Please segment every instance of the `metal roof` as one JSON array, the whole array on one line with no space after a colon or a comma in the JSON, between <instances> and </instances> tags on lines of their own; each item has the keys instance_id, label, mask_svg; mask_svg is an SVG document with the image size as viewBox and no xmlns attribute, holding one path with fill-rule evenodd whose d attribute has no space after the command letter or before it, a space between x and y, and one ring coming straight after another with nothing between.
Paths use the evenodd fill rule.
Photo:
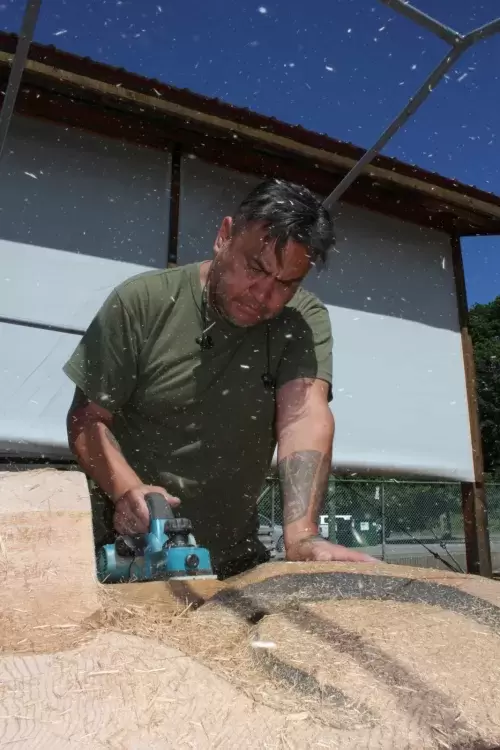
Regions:
<instances>
[{"instance_id":1,"label":"metal roof","mask_svg":"<svg viewBox=\"0 0 500 750\"><path fill-rule=\"evenodd\" d=\"M161 129L171 141L176 139L202 154L199 141L200 131L207 137L203 147L210 143L213 158L245 171L269 172L273 163L288 164L287 169L327 194L365 151L361 147L295 125L183 89L60 50L55 47L33 43L23 79L24 98L29 98L30 88L38 87L53 94L95 105L92 114L97 118L96 105L110 113L121 109L136 118L135 127L143 131L140 140L146 143ZM346 202L363 203L370 208L462 235L500 233L500 196L386 156L377 156L345 196ZM5 77L17 43L17 35L0 32L0 69ZM20 104L20 111L28 114L63 119L63 111L45 114L32 97L30 106ZM247 142L254 145L260 161L252 165ZM199 134L193 139L192 130ZM87 126L80 118L80 126Z\"/></svg>"}]
</instances>

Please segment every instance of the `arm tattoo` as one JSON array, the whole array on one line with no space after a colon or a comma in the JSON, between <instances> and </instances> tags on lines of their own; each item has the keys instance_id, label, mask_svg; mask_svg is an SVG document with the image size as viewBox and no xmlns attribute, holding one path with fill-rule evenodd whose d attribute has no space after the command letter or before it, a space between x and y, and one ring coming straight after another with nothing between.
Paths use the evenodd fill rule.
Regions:
<instances>
[{"instance_id":1,"label":"arm tattoo","mask_svg":"<svg viewBox=\"0 0 500 750\"><path fill-rule=\"evenodd\" d=\"M280 461L278 468L283 498L284 514L284 522L285 526L305 517L309 510L315 522L327 489L330 466L329 457L320 451L314 450L306 450L293 453Z\"/></svg>"},{"instance_id":2,"label":"arm tattoo","mask_svg":"<svg viewBox=\"0 0 500 750\"><path fill-rule=\"evenodd\" d=\"M111 431L110 431L108 427L105 427L104 433L108 440L114 448L120 452L121 453L122 451L120 445L118 441Z\"/></svg>"}]
</instances>

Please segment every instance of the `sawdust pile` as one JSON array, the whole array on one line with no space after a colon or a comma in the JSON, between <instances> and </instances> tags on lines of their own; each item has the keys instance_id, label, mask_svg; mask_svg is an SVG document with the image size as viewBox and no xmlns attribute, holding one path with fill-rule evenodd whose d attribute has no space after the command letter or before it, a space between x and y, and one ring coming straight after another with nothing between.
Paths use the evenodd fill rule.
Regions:
<instances>
[{"instance_id":1,"label":"sawdust pile","mask_svg":"<svg viewBox=\"0 0 500 750\"><path fill-rule=\"evenodd\" d=\"M190 604L168 615L159 603L146 605L124 604L111 588L105 590L101 608L85 623L87 634L113 631L140 636L181 649L236 688L254 702L292 717L297 722L313 720L338 737L357 736L363 747L414 748L495 748L500 734L500 639L491 631L468 618L430 606L381 601L330 601L308 604L259 617L257 622L217 603L197 610Z\"/></svg>"},{"instance_id":2,"label":"sawdust pile","mask_svg":"<svg viewBox=\"0 0 500 750\"><path fill-rule=\"evenodd\" d=\"M398 589L408 591L405 578L461 589L482 598L485 607L500 604L498 584L471 577L392 566L374 566L363 575L364 598L336 598L342 582L349 587L348 573L359 577L358 566L268 565L231 581L229 589L218 582L199 582L190 593L171 584L130 587L100 586L96 583L88 498L81 474L66 471L62 485L60 473L43 471L16 476L0 474L0 585L3 591L0 618L0 744L14 743L23 750L72 747L75 739L87 749L163 750L167 747L223 750L236 747L251 750L329 748L340 750L489 750L500 746L500 630L463 612L449 611L425 602L370 598L369 588L384 578L383 591L394 585L387 578L398 579ZM263 599L246 592L267 582L272 583ZM207 719L209 710L218 714L213 721ZM325 593L324 579L332 588ZM221 588L222 594L209 600Z\"/></svg>"}]
</instances>

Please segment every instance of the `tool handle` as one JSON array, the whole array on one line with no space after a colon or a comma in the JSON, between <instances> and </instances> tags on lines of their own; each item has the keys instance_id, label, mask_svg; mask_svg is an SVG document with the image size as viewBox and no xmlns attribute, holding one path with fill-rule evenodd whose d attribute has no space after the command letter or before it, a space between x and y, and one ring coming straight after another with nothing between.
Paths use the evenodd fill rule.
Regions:
<instances>
[{"instance_id":1,"label":"tool handle","mask_svg":"<svg viewBox=\"0 0 500 750\"><path fill-rule=\"evenodd\" d=\"M144 496L148 507L151 519L151 520L166 519L172 519L175 517L171 507L164 496L159 493L148 493Z\"/></svg>"}]
</instances>

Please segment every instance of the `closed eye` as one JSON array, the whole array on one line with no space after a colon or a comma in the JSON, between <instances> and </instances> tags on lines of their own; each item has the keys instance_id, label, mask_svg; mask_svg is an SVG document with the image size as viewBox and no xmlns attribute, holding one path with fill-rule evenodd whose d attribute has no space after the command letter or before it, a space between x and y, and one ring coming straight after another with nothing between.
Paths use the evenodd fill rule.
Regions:
<instances>
[{"instance_id":1,"label":"closed eye","mask_svg":"<svg viewBox=\"0 0 500 750\"><path fill-rule=\"evenodd\" d=\"M293 286L299 284L302 279L302 277L298 278L285 280L275 278L274 280L286 288L292 287ZM261 266L250 265L249 269L255 273L265 274L266 275L271 276L272 274Z\"/></svg>"}]
</instances>

